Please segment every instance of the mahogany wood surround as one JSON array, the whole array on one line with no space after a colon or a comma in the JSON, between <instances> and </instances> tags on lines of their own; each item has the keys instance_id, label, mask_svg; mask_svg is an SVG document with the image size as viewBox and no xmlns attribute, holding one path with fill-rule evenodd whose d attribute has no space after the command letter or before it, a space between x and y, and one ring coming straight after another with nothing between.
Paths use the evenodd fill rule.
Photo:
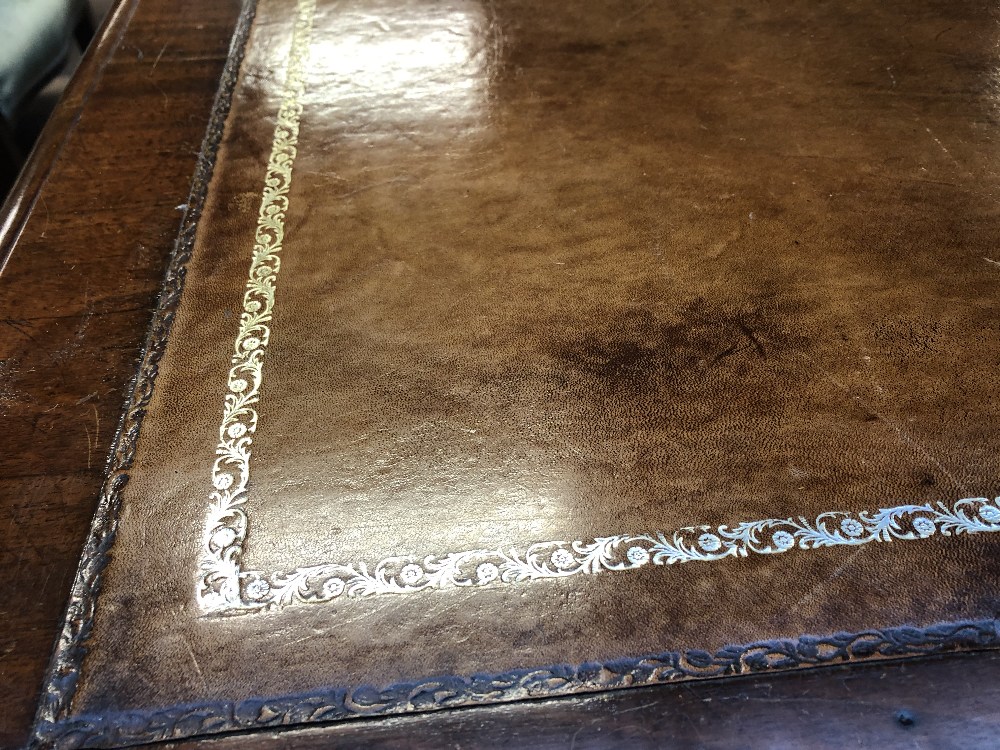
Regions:
<instances>
[{"instance_id":1,"label":"mahogany wood surround","mask_svg":"<svg viewBox=\"0 0 1000 750\"><path fill-rule=\"evenodd\" d=\"M989 747L999 733L1000 656L977 649L995 645L995 437L996 250L995 18L982 6L656 6L583 3L574 23L526 4L434 6L482 47L438 35L415 7L382 2L364 12L323 2L311 18L313 41L352 21L337 43L399 23L403 55L420 35L446 67L459 52L481 61L483 79L435 90L433 70L370 98L346 85L310 105L306 86L287 232L312 250L283 259L290 311L274 320L269 367L288 388L261 401L261 464L256 486L282 489L289 512L342 512L353 496L322 506L307 476L284 477L280 461L303 424L322 431L326 413L350 414L350 387L371 413L340 421L316 467L342 460L368 497L422 497L391 474L423 471L432 453L466 489L497 499L497 476L522 489L542 476L572 501L560 519L529 493L514 523L501 513L489 532L547 544L539 578L571 575L573 548L550 539L625 534L588 595L562 580L530 582L519 617L538 611L559 636L534 643L499 627L492 641L473 634L468 654L427 638L430 673L506 670L596 658L636 680L644 673L609 658L785 637L793 664L819 663L797 637L816 633L835 645L877 630L881 658L958 650L970 653L749 676L277 730L258 718L237 735L186 739L168 746L537 747L842 747L854 745ZM212 665L184 625L166 650L152 638L175 596L154 586L176 573L207 611L245 611L226 626L256 637L275 622L297 643L299 629L352 606L341 568L316 568L287 608L275 598L282 575L241 571L230 585L211 559L243 541L241 526L208 518L200 578L163 554L133 589L128 581L147 541L133 520L158 482L184 488L200 462L184 448L196 422L218 423L224 392L247 393L241 377L191 365L231 346L241 297L265 167L287 148L287 52L294 4L262 0L254 26L241 2L123 0L99 34L6 204L0 227L0 408L5 422L0 454L0 700L0 747L27 743L66 604L110 461L147 345L178 318L157 391L126 417L124 441L150 411L135 467L121 473L126 521L96 604L98 616L81 677L49 680L49 695L71 683L72 716L226 695L228 678L251 698L324 684L307 666L277 683L246 640L240 668ZM444 628L434 597L470 612L469 623L513 622L502 557L479 555L466 575L485 594L419 591L433 565L415 557L386 569L402 603L369 607L404 623L418 610ZM657 539L638 536L683 519L706 526L685 539L710 557L723 543L722 524L789 515L794 494L803 527L774 525L737 560L652 567ZM324 562L325 542L303 543L311 524L261 509L246 554L264 571ZM392 513L410 526L441 524L410 556L467 550L484 532L459 522L473 515L453 482L454 500L423 511L403 500ZM343 669L382 685L421 668L418 635L393 664L370 666L361 647ZM381 417L382 453L407 419L416 437L365 486L373 453L352 448ZM351 366L330 379L343 395L309 401L328 354L306 345L328 331ZM681 617L682 602L628 609L621 600L654 601L663 575L684 576L702 620ZM866 510L896 506L895 542L860 546ZM462 336L412 328L410 319L449 321L450 295L477 314L455 323ZM797 545L824 511L839 511L830 546ZM506 418L451 437L435 419L470 420L463 410ZM322 55L304 76L375 75L357 59L325 70ZM707 399L726 413L707 442L682 443L712 420L698 406ZM543 292L556 273L571 274L573 311ZM227 63L234 108L223 137L217 96ZM234 477L207 462L199 482L225 495ZM386 545L414 543L377 525L383 500L357 526L382 529ZM171 280L189 275L190 291L179 309L169 299ZM710 499L727 482L744 498L734 509ZM163 507L187 527L187 489ZM368 551L344 522L336 549ZM250 38L245 66L233 67L232 39ZM769 435L772 412L777 438L750 451L737 438ZM157 457L185 473L180 483L150 469ZM941 539L952 513L974 533ZM340 241L358 254L334 259L316 249ZM728 469L699 453L707 445L733 456ZM497 454L476 447L476 430L506 446ZM325 670L324 649L312 643L301 658ZM223 416L221 445L247 429ZM603 499L624 473L636 480L610 502ZM572 612L614 615L569 628ZM459 471L455 454L496 463ZM236 355L261 343L249 332L236 337ZM667 253L672 281L649 271ZM795 592L795 612L784 613L780 588ZM167 266L186 241L194 260ZM779 463L787 490L769 492ZM387 636L358 617L347 627ZM469 366L468 348L493 355ZM330 291L333 270L350 282ZM511 653L488 655L506 637ZM548 416L550 402L575 406ZM676 500L655 506L667 486ZM420 216L439 217L425 233Z\"/></svg>"}]
</instances>

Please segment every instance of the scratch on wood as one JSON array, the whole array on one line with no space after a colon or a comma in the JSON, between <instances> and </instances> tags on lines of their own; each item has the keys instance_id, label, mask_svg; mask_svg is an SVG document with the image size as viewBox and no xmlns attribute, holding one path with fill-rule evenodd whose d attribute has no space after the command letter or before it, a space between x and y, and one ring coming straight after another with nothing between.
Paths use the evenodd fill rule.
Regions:
<instances>
[{"instance_id":1,"label":"scratch on wood","mask_svg":"<svg viewBox=\"0 0 1000 750\"><path fill-rule=\"evenodd\" d=\"M84 428L87 439L87 467L89 470L92 466L92 457L94 448L99 444L100 424L99 414L95 405L91 404L95 420L95 436L92 438L88 427L85 423ZM82 400L87 401L88 397Z\"/></svg>"},{"instance_id":2,"label":"scratch on wood","mask_svg":"<svg viewBox=\"0 0 1000 750\"><path fill-rule=\"evenodd\" d=\"M90 404L93 411L95 420L95 437L94 441L96 446L99 442L100 436L100 422L99 413L95 404Z\"/></svg>"},{"instance_id":3,"label":"scratch on wood","mask_svg":"<svg viewBox=\"0 0 1000 750\"><path fill-rule=\"evenodd\" d=\"M163 55L168 45L166 42L162 47L154 61L148 75L151 77L156 67Z\"/></svg>"}]
</instances>

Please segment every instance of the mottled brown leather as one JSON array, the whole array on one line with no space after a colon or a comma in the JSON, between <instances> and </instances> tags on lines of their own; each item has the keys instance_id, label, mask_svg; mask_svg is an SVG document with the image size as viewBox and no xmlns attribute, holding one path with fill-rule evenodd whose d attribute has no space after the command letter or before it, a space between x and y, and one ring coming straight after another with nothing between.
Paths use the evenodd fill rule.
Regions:
<instances>
[{"instance_id":1,"label":"mottled brown leather","mask_svg":"<svg viewBox=\"0 0 1000 750\"><path fill-rule=\"evenodd\" d=\"M658 530L1000 495L997 283L1000 279L995 20L983 9L936 3L705 3L352 0L319 4L253 462L247 564L266 569ZM999 567L995 534L835 548L505 586L352 600L228 618L200 617L194 602L197 559L226 382L291 27L290 1L262 0L178 311L143 430L72 713L89 714L308 692L325 686L386 685L442 674L498 673L521 667L589 662L816 634L996 617ZM437 72L403 76L420 45ZM357 80L339 74L347 65L367 72Z\"/></svg>"}]
</instances>

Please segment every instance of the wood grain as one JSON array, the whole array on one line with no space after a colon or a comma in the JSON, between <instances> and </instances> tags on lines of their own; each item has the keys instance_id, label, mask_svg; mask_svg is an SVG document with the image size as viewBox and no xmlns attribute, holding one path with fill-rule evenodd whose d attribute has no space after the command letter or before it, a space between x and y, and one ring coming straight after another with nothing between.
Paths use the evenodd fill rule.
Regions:
<instances>
[{"instance_id":1,"label":"wood grain","mask_svg":"<svg viewBox=\"0 0 1000 750\"><path fill-rule=\"evenodd\" d=\"M0 458L0 571L0 747L18 747L27 740L40 686L99 489L106 460L178 225L217 83L239 9L239 0L124 0L113 13L60 104L5 207L0 222L0 407L4 428ZM609 746L738 748L743 747L992 747L1000 733L1000 655L974 654L927 660L643 689L579 698L479 708L394 719L176 743L170 748L219 747L495 747L588 748Z\"/></svg>"},{"instance_id":2,"label":"wood grain","mask_svg":"<svg viewBox=\"0 0 1000 750\"><path fill-rule=\"evenodd\" d=\"M596 750L600 748L723 750L798 748L841 750L852 747L923 748L950 750L997 747L1000 722L992 708L1000 696L1000 656L983 654L882 665L831 668L759 678L739 678L627 690L581 697L458 710L420 716L356 721L336 726L282 730L165 745L172 750L228 750L232 748L324 750L437 750L444 747L492 749L530 747L540 750Z\"/></svg>"},{"instance_id":3,"label":"wood grain","mask_svg":"<svg viewBox=\"0 0 1000 750\"><path fill-rule=\"evenodd\" d=\"M125 2L116 8L71 84L5 206L0 255L5 261L0 288L0 404L5 421L0 457L0 569L4 569L0 623L0 747L16 747L26 741L42 681L100 485L103 471L181 216L176 207L185 202L209 112L240 5L239 1Z\"/></svg>"}]
</instances>

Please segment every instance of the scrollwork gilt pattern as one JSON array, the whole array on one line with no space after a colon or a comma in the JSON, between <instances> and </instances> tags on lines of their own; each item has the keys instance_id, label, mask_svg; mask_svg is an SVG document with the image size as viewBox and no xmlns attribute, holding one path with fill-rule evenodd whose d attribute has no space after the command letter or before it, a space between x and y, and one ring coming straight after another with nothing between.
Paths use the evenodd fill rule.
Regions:
<instances>
[{"instance_id":1,"label":"scrollwork gilt pattern","mask_svg":"<svg viewBox=\"0 0 1000 750\"><path fill-rule=\"evenodd\" d=\"M249 272L243 299L243 309L231 359L216 459L212 471L213 488L204 534L197 597L205 610L223 609L240 598L242 544L246 536L247 518L244 508L249 477L252 438L257 428L258 417L254 406L259 400L264 355L270 336L270 323L275 300L275 289L284 239L285 220L297 146L308 55L316 0L298 0L282 99L279 109L264 184Z\"/></svg>"},{"instance_id":2,"label":"scrollwork gilt pattern","mask_svg":"<svg viewBox=\"0 0 1000 750\"><path fill-rule=\"evenodd\" d=\"M184 279L255 8L255 0L248 0L240 15L200 155L185 213L130 398L121 422L94 520L88 535L38 709L31 748L117 747L207 734L427 710L699 678L763 672L802 667L1000 647L1000 622L994 619L949 622L919 627L907 626L728 646L714 652L687 650L583 664L538 666L498 674L442 675L386 686L321 688L305 694L253 698L237 702L217 700L145 710L73 714L70 709L94 622L95 606L119 520L123 488L129 479L140 430L182 293ZM209 543L211 535L225 526L234 529L233 544L245 534L245 515L222 515L206 532L206 572L226 573L214 561L229 560L235 584L225 590L231 599L204 597L228 607L261 608L278 601L310 600L317 585L323 600L372 592L370 579L405 593L455 579L455 585L487 585L516 578L519 570L529 579L641 567L654 544L661 544L664 564L779 552L789 544L782 531L793 536L794 547L813 547L1000 530L1000 502L973 497L947 508L940 504L902 506L865 515L825 514L810 525L802 519L737 525L727 530L695 527L670 536L611 537L589 543L553 543L532 546L523 555L499 551L493 559L461 552L442 568L408 558L394 558L375 566L369 574L362 565L318 566L282 576L240 571L239 549L227 555L226 531ZM260 601L244 598L245 587L261 579L249 592L266 592ZM241 504L235 481L227 495L232 507ZM224 519L243 518L243 526L229 526ZM717 536L721 545L711 552L714 543L706 534ZM344 578L344 589L329 579ZM504 569L504 555L515 564ZM352 582L353 570L362 577Z\"/></svg>"},{"instance_id":3,"label":"scrollwork gilt pattern","mask_svg":"<svg viewBox=\"0 0 1000 750\"><path fill-rule=\"evenodd\" d=\"M129 478L141 426L183 289L184 278L255 7L255 0L248 0L241 13L207 131L185 214L130 399L117 436L107 479L85 547L40 703L31 745L38 748L115 747L200 735L575 693L698 678L765 672L802 667L1000 647L1000 621L988 619L878 629L730 645L716 651L675 651L589 663L530 667L497 674L437 675L387 686L332 686L297 695L257 697L235 702L221 699L145 710L73 714L70 709L94 620L95 605L117 526L124 487ZM220 609L259 609L295 601L327 601L338 597L411 592L437 587L482 585L635 569L648 565L717 560L839 545L855 545L1000 530L1000 499L968 498L952 504L905 505L868 513L825 513L810 523L803 518L756 521L729 527L689 527L670 534L607 537L586 542L552 542L533 545L522 551L472 551L428 558L389 557L368 570L363 564L321 565L279 575L241 570L240 559L245 530L246 471L219 491L206 530L199 600ZM250 276L273 305L274 276L279 266L265 259L280 250L298 113L295 108L295 126L278 157L289 171L267 176L279 208L267 217L278 230L257 268L270 269ZM241 400L226 401L227 413L235 416L220 432L237 423L256 430L256 413L248 419L260 387L259 366ZM250 465L248 440L242 449L224 453L237 463L218 462L212 480ZM296 31L306 25L301 11L310 9L313 0L301 0ZM258 314L256 325L267 327L267 319Z\"/></svg>"},{"instance_id":4,"label":"scrollwork gilt pattern","mask_svg":"<svg viewBox=\"0 0 1000 750\"><path fill-rule=\"evenodd\" d=\"M718 561L728 558L782 554L794 549L809 550L837 546L858 546L876 542L925 539L936 534L947 536L1000 531L1000 497L962 499L949 507L943 503L900 506L862 513L826 512L811 522L804 518L768 519L740 523L734 526L690 526L669 534L617 535L585 541L535 543L523 550L472 550L420 558L405 556L387 557L370 568L364 563L328 564L301 568L289 573L241 572L240 598L229 603L231 609L254 610L300 603L324 602L343 597L356 598L456 587L489 586L580 575L635 570L646 566Z\"/></svg>"},{"instance_id":5,"label":"scrollwork gilt pattern","mask_svg":"<svg viewBox=\"0 0 1000 750\"><path fill-rule=\"evenodd\" d=\"M92 633L98 594L117 531L125 487L131 475L141 428L152 398L153 388L182 295L187 266L193 252L196 232L204 206L256 8L256 0L245 0L237 21L199 154L183 216L166 271L157 307L143 346L141 359L113 444L106 475L69 597L60 633L45 680L36 715L35 735L31 746L48 746L50 736L77 735L76 725L71 722L64 724L79 680L87 642ZM129 26L121 24L115 42L105 46L109 55L117 50ZM129 14L134 13L134 4L129 10L123 2L119 8Z\"/></svg>"}]
</instances>

